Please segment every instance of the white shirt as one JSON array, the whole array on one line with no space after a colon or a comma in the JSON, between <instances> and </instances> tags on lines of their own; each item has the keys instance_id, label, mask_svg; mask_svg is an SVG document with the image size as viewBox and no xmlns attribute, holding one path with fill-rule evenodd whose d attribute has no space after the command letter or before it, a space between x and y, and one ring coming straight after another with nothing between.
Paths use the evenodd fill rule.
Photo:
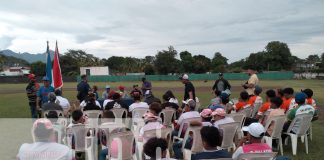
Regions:
<instances>
[{"instance_id":1,"label":"white shirt","mask_svg":"<svg viewBox=\"0 0 324 160\"><path fill-rule=\"evenodd\" d=\"M225 124L235 122L233 119L234 118L229 117L225 117L225 118L218 120L214 122L214 127L218 128L220 126L218 125Z\"/></svg>"},{"instance_id":2,"label":"white shirt","mask_svg":"<svg viewBox=\"0 0 324 160\"><path fill-rule=\"evenodd\" d=\"M43 159L52 160L72 160L73 156L72 155L72 150L66 146L64 145L53 142L34 142L36 143L28 144L26 143L21 146L18 153L17 157L21 160L45 160Z\"/></svg>"},{"instance_id":3,"label":"white shirt","mask_svg":"<svg viewBox=\"0 0 324 160\"><path fill-rule=\"evenodd\" d=\"M213 126L211 122L202 122L202 126Z\"/></svg>"},{"instance_id":4,"label":"white shirt","mask_svg":"<svg viewBox=\"0 0 324 160\"><path fill-rule=\"evenodd\" d=\"M67 109L71 106L70 105L69 101L65 98L61 96L56 96L56 98L59 102L59 104L63 109Z\"/></svg>"},{"instance_id":5,"label":"white shirt","mask_svg":"<svg viewBox=\"0 0 324 160\"><path fill-rule=\"evenodd\" d=\"M170 98L169 101L171 103L179 104L177 99L175 98Z\"/></svg>"},{"instance_id":6,"label":"white shirt","mask_svg":"<svg viewBox=\"0 0 324 160\"><path fill-rule=\"evenodd\" d=\"M104 107L110 102L114 100L111 99L105 99L103 103L103 107Z\"/></svg>"},{"instance_id":7,"label":"white shirt","mask_svg":"<svg viewBox=\"0 0 324 160\"><path fill-rule=\"evenodd\" d=\"M182 125L183 121L189 118L196 118L200 117L200 116L199 112L195 111L188 111L190 112L186 112L182 114L181 115L178 120L177 123L180 125Z\"/></svg>"},{"instance_id":8,"label":"white shirt","mask_svg":"<svg viewBox=\"0 0 324 160\"><path fill-rule=\"evenodd\" d=\"M135 102L129 106L129 112L131 112L136 108L149 108L149 105L145 102Z\"/></svg>"},{"instance_id":9,"label":"white shirt","mask_svg":"<svg viewBox=\"0 0 324 160\"><path fill-rule=\"evenodd\" d=\"M88 104L84 101L86 100L83 100L80 105L81 108L83 108ZM99 106L102 110L102 107L98 101L97 100L95 101L97 106Z\"/></svg>"}]
</instances>

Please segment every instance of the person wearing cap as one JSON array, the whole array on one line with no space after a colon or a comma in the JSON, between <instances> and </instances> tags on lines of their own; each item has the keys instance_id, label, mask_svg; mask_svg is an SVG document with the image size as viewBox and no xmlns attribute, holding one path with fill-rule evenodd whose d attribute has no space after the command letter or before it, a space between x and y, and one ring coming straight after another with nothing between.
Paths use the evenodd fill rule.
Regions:
<instances>
[{"instance_id":1,"label":"person wearing cap","mask_svg":"<svg viewBox=\"0 0 324 160\"><path fill-rule=\"evenodd\" d=\"M109 94L111 90L110 85L106 85L105 88L105 90L102 94L102 99L105 99L103 100L108 99Z\"/></svg>"},{"instance_id":2,"label":"person wearing cap","mask_svg":"<svg viewBox=\"0 0 324 160\"><path fill-rule=\"evenodd\" d=\"M263 97L259 96L262 92L262 88L258 85L255 86L254 95L250 96L248 103L249 104L250 104L253 108L255 104L260 104L260 106L263 102L262 98Z\"/></svg>"},{"instance_id":3,"label":"person wearing cap","mask_svg":"<svg viewBox=\"0 0 324 160\"><path fill-rule=\"evenodd\" d=\"M152 90L152 86L151 82L150 82L147 80L146 79L144 76L142 79L142 86L141 90L142 88L142 93L146 93L147 91L151 91Z\"/></svg>"},{"instance_id":4,"label":"person wearing cap","mask_svg":"<svg viewBox=\"0 0 324 160\"><path fill-rule=\"evenodd\" d=\"M44 104L49 102L48 97L50 92L54 92L54 88L51 86L50 85L49 78L45 76L45 78L44 76L42 80L43 82L43 86L41 86L37 92L37 101L38 103L36 104L37 106L38 111L42 106Z\"/></svg>"},{"instance_id":5,"label":"person wearing cap","mask_svg":"<svg viewBox=\"0 0 324 160\"><path fill-rule=\"evenodd\" d=\"M98 102L100 101L95 100L95 94L91 92L89 92L86 98L85 97L85 101L84 99L80 104L80 108L82 108L82 109L89 103L93 103L102 109L103 109L100 103Z\"/></svg>"},{"instance_id":6,"label":"person wearing cap","mask_svg":"<svg viewBox=\"0 0 324 160\"><path fill-rule=\"evenodd\" d=\"M227 118L226 113L224 109L222 108L217 108L216 110L211 113L211 114L213 118L212 120L214 121L213 126L217 128L220 126L218 125L225 124L235 122L233 119L234 118L228 117Z\"/></svg>"},{"instance_id":7,"label":"person wearing cap","mask_svg":"<svg viewBox=\"0 0 324 160\"><path fill-rule=\"evenodd\" d=\"M179 78L184 85L185 85L184 96L183 100L186 101L189 99L191 99L195 101L196 97L195 93L195 89L192 83L190 82L189 77L187 74L184 74L180 77Z\"/></svg>"},{"instance_id":8,"label":"person wearing cap","mask_svg":"<svg viewBox=\"0 0 324 160\"><path fill-rule=\"evenodd\" d=\"M81 82L78 83L77 88L78 93L77 94L77 99L78 99L80 103L85 100L88 94L88 93L91 89L91 88L88 83L87 75L81 75Z\"/></svg>"},{"instance_id":9,"label":"person wearing cap","mask_svg":"<svg viewBox=\"0 0 324 160\"><path fill-rule=\"evenodd\" d=\"M287 116L288 121L285 123L283 131L287 131L290 124L294 119L297 115L304 114L310 114L314 115L315 113L315 109L311 105L305 104L307 96L305 93L301 92L297 93L296 92L295 98L295 102L296 102L298 106L295 108L290 110ZM292 132L297 133L297 131L300 126L299 126L301 122L299 121L301 120L297 120L295 124L292 128Z\"/></svg>"},{"instance_id":10,"label":"person wearing cap","mask_svg":"<svg viewBox=\"0 0 324 160\"><path fill-rule=\"evenodd\" d=\"M272 147L265 143L262 143L262 139L265 133L265 129L262 124L258 123L253 123L248 126L242 128L243 131L247 132L247 136L245 136L240 140L239 145L239 146L235 152L233 153L232 158L235 160L239 157L240 154L249 153L267 153L272 152Z\"/></svg>"},{"instance_id":11,"label":"person wearing cap","mask_svg":"<svg viewBox=\"0 0 324 160\"><path fill-rule=\"evenodd\" d=\"M224 79L223 73L219 73L219 77L215 82L212 88L213 92L218 91L222 92L226 90L230 90L231 89L231 85L229 83L226 79Z\"/></svg>"},{"instance_id":12,"label":"person wearing cap","mask_svg":"<svg viewBox=\"0 0 324 160\"><path fill-rule=\"evenodd\" d=\"M200 114L200 115L202 119L202 126L212 126L211 119L212 121L212 112L213 112L212 110L207 108L208 109L203 109L201 113Z\"/></svg>"},{"instance_id":13,"label":"person wearing cap","mask_svg":"<svg viewBox=\"0 0 324 160\"><path fill-rule=\"evenodd\" d=\"M39 87L38 83L36 83L36 78L34 74L29 74L28 76L29 82L26 88L26 93L28 98L29 104L30 109L32 118L37 118L37 111L36 106L37 106L36 102L37 96L37 91Z\"/></svg>"},{"instance_id":14,"label":"person wearing cap","mask_svg":"<svg viewBox=\"0 0 324 160\"><path fill-rule=\"evenodd\" d=\"M249 66L247 72L247 73L250 77L246 83L244 84L242 84L242 86L246 91L246 93L247 91L249 95L253 95L254 93L255 86L259 83L259 80L256 74L256 70L251 66Z\"/></svg>"},{"instance_id":15,"label":"person wearing cap","mask_svg":"<svg viewBox=\"0 0 324 160\"><path fill-rule=\"evenodd\" d=\"M104 104L104 109L107 110L109 110L115 108L123 108L127 110L129 109L128 105L121 99L121 95L119 93L115 92L112 96L112 100L110 101L105 105Z\"/></svg>"},{"instance_id":16,"label":"person wearing cap","mask_svg":"<svg viewBox=\"0 0 324 160\"><path fill-rule=\"evenodd\" d=\"M52 92L48 94L48 96L49 102L44 104L42 107L42 110L43 112L51 110L58 110L63 111L63 109L60 105L56 103L56 97L55 93Z\"/></svg>"},{"instance_id":17,"label":"person wearing cap","mask_svg":"<svg viewBox=\"0 0 324 160\"><path fill-rule=\"evenodd\" d=\"M125 86L118 86L119 92L119 93L121 96L121 98L129 98L129 96L126 90L125 91Z\"/></svg>"},{"instance_id":18,"label":"person wearing cap","mask_svg":"<svg viewBox=\"0 0 324 160\"><path fill-rule=\"evenodd\" d=\"M50 159L52 160L57 159L72 160L73 158L73 154L72 150L68 147L64 145L54 142L55 137L54 130L53 126L50 120L43 118L39 119L37 119L34 123L32 129L32 135L34 139L34 142L29 144L27 143L22 144L19 150L17 155L17 159L22 160L31 160L29 159L38 160Z\"/></svg>"}]
</instances>

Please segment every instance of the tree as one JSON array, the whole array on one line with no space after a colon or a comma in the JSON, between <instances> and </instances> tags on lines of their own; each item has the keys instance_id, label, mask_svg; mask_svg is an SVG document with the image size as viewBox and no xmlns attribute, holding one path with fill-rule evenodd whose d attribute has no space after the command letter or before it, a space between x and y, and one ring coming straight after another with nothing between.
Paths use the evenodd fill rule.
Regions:
<instances>
[{"instance_id":1,"label":"tree","mask_svg":"<svg viewBox=\"0 0 324 160\"><path fill-rule=\"evenodd\" d=\"M321 56L321 68L324 68L324 53L322 53Z\"/></svg>"},{"instance_id":2,"label":"tree","mask_svg":"<svg viewBox=\"0 0 324 160\"><path fill-rule=\"evenodd\" d=\"M193 67L194 69L194 73L205 73L209 71L210 71L211 61L209 58L203 55L195 55L194 57L193 55L194 63Z\"/></svg>"},{"instance_id":3,"label":"tree","mask_svg":"<svg viewBox=\"0 0 324 160\"><path fill-rule=\"evenodd\" d=\"M313 64L317 62L321 62L321 58L316 54L312 55L309 55L306 59L308 63Z\"/></svg>"},{"instance_id":4,"label":"tree","mask_svg":"<svg viewBox=\"0 0 324 160\"><path fill-rule=\"evenodd\" d=\"M245 59L241 59L241 60L234 62L228 65L228 71L231 72L238 73L242 72L243 69L245 65Z\"/></svg>"},{"instance_id":5,"label":"tree","mask_svg":"<svg viewBox=\"0 0 324 160\"><path fill-rule=\"evenodd\" d=\"M31 73L35 74L37 76L45 76L46 72L45 73L46 64L40 61L35 62L31 63L30 68L31 66ZM61 66L63 66L62 64Z\"/></svg>"},{"instance_id":6,"label":"tree","mask_svg":"<svg viewBox=\"0 0 324 160\"><path fill-rule=\"evenodd\" d=\"M181 71L184 72L189 73L193 72L193 68L194 60L191 53L187 51L184 51L180 53L181 65Z\"/></svg>"},{"instance_id":7,"label":"tree","mask_svg":"<svg viewBox=\"0 0 324 160\"><path fill-rule=\"evenodd\" d=\"M269 65L268 67L267 58L268 60L266 52L262 51L264 52L251 53L247 59L246 58L245 64L243 68L247 69L245 68L248 66L253 66L259 71L268 70Z\"/></svg>"},{"instance_id":8,"label":"tree","mask_svg":"<svg viewBox=\"0 0 324 160\"><path fill-rule=\"evenodd\" d=\"M177 51L172 47L174 46L170 46L169 45L168 50L163 50L158 52L155 57L154 65L158 73L161 74L176 73L177 68L179 68L177 59L175 58L177 54Z\"/></svg>"},{"instance_id":9,"label":"tree","mask_svg":"<svg viewBox=\"0 0 324 160\"><path fill-rule=\"evenodd\" d=\"M145 66L143 70L146 76L147 75L154 75L155 71L154 73L154 66L150 64L149 64L145 65Z\"/></svg>"},{"instance_id":10,"label":"tree","mask_svg":"<svg viewBox=\"0 0 324 160\"><path fill-rule=\"evenodd\" d=\"M228 63L227 64L228 59L226 57L222 56L223 55L219 52L216 52L214 55L214 56L211 62L211 68L213 73L221 72L225 72L225 68Z\"/></svg>"},{"instance_id":11,"label":"tree","mask_svg":"<svg viewBox=\"0 0 324 160\"><path fill-rule=\"evenodd\" d=\"M267 64L269 66L269 70L290 70L293 64L294 63L292 58L291 57L290 49L289 49L287 44L282 42L276 41L271 41L273 42L269 42L265 48L266 50Z\"/></svg>"}]
</instances>

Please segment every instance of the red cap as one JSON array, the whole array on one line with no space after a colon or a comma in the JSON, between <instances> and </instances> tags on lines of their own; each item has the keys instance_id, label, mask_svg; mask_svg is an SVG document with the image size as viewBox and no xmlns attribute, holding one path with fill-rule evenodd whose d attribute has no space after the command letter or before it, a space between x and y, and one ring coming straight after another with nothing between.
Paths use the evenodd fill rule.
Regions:
<instances>
[{"instance_id":1,"label":"red cap","mask_svg":"<svg viewBox=\"0 0 324 160\"><path fill-rule=\"evenodd\" d=\"M28 79L32 80L30 79L35 79L36 76L33 74L29 74L28 77Z\"/></svg>"},{"instance_id":2,"label":"red cap","mask_svg":"<svg viewBox=\"0 0 324 160\"><path fill-rule=\"evenodd\" d=\"M125 86L120 86L118 87L121 91L121 89L125 89Z\"/></svg>"}]
</instances>

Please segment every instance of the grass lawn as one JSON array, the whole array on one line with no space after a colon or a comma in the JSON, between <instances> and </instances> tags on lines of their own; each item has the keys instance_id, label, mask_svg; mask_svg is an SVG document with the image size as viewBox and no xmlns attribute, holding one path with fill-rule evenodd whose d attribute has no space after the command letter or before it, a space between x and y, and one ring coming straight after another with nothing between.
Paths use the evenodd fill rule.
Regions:
<instances>
[{"instance_id":1,"label":"grass lawn","mask_svg":"<svg viewBox=\"0 0 324 160\"><path fill-rule=\"evenodd\" d=\"M2 144L0 148L0 153L1 159L14 159L20 145L24 142L30 142L30 127L31 122L27 119L18 119L8 125L9 120L4 118L29 118L30 116L27 99L25 92L25 88L27 84L0 84L0 126L2 130L0 134ZM324 132L324 125L323 119L313 123L313 141L309 141L309 154L306 156L304 144L299 141L298 146L297 156L291 156L291 146L284 146L284 154L295 160L311 160L324 159L324 139L322 136ZM324 81L316 80L277 80L275 81L261 81L260 85L265 88L276 88L293 87L296 91L300 91L300 89L309 88L313 89L314 93L314 97L321 106L324 106ZM153 92L155 96L161 98L162 94L169 89L173 90L178 99L182 99L183 93L183 84L177 81L164 81L160 82L152 82L153 86ZM212 81L205 82L201 81L193 81L194 84L197 90L196 94L201 100L203 106L207 106L210 100L213 96L210 89L214 82ZM65 83L64 85L63 92L64 96L71 100L76 100L76 83ZM133 84L140 84L140 82L123 82L101 83L96 83L90 82L90 85L97 85L101 89L100 94L104 86L108 83L114 90L118 85L123 85L130 89ZM239 87L242 81L230 81L231 85L235 88L230 98L237 98L240 91Z\"/></svg>"}]
</instances>

